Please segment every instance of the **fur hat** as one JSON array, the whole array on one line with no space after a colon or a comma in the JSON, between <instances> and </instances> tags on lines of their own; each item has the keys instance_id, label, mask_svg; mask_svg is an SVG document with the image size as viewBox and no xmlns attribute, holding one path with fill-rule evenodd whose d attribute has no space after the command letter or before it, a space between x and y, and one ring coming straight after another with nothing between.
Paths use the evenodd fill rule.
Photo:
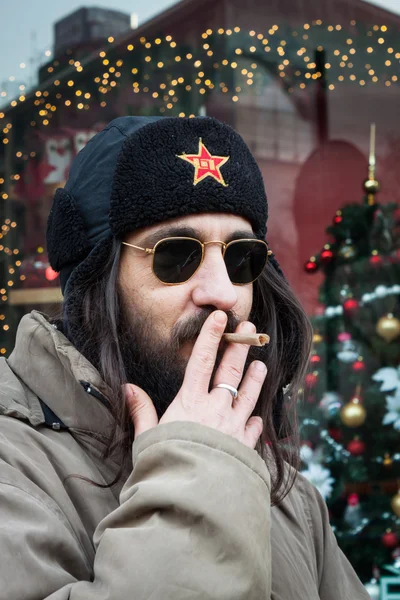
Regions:
<instances>
[{"instance_id":1,"label":"fur hat","mask_svg":"<svg viewBox=\"0 0 400 600\"><path fill-rule=\"evenodd\" d=\"M241 216L249 220L257 237L266 239L268 207L262 176L253 156L240 135L227 125L209 117L181 118L128 116L115 119L103 130L91 139L74 160L65 188L56 191L48 222L47 235L48 254L52 268L60 273L61 286L64 294L72 287L74 280L91 271L99 260L104 261L113 238L122 239L126 233L180 216L209 212L227 213ZM269 259L278 272L283 275L273 255Z\"/></svg>"}]
</instances>

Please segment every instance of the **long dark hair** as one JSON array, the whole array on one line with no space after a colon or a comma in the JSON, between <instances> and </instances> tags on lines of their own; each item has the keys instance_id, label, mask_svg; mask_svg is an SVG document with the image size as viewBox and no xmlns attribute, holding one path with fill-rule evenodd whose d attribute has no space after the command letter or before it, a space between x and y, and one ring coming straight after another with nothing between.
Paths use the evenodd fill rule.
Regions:
<instances>
[{"instance_id":1,"label":"long dark hair","mask_svg":"<svg viewBox=\"0 0 400 600\"><path fill-rule=\"evenodd\" d=\"M254 414L263 417L264 429L256 450L267 461L271 476L271 501L273 506L282 501L293 486L300 463L296 410L297 397L308 365L312 336L311 325L302 307L285 279L280 276L272 265L268 264L264 272L253 285L253 303L250 319L260 332L267 332L271 338L264 360L268 368L268 374L262 389ZM110 400L115 423L105 454L122 453L125 461L130 461L130 448L134 438L133 428L121 387L127 380L120 343L119 324L122 314L122 305L118 284L121 245L118 240L114 240L107 260L96 268L75 286L73 291L74 297L73 310L68 309L68 294L64 302L63 317L64 333L83 355L92 362L111 391ZM113 485L121 476L127 462L124 462L116 479L108 485ZM282 390L285 386L285 398Z\"/></svg>"}]
</instances>

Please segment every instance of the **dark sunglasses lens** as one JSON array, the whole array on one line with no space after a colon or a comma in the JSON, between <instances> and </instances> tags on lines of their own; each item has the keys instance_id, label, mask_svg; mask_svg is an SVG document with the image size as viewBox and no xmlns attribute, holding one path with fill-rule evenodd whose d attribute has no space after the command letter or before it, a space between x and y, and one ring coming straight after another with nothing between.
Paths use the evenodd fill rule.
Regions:
<instances>
[{"instance_id":1,"label":"dark sunglasses lens","mask_svg":"<svg viewBox=\"0 0 400 600\"><path fill-rule=\"evenodd\" d=\"M268 256L267 245L260 241L243 241L232 242L227 248L225 254L225 262L228 274L233 284L247 284L257 279L264 269Z\"/></svg>"},{"instance_id":2,"label":"dark sunglasses lens","mask_svg":"<svg viewBox=\"0 0 400 600\"><path fill-rule=\"evenodd\" d=\"M173 284L182 283L188 280L195 272L201 263L202 253L202 247L198 241L189 239L167 239L158 244L155 250L153 264L154 273L162 282Z\"/></svg>"}]
</instances>

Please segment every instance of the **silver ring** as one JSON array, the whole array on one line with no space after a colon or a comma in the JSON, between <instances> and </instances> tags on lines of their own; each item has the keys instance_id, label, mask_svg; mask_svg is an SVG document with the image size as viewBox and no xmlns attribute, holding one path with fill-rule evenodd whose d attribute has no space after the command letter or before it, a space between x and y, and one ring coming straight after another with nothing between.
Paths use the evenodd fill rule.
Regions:
<instances>
[{"instance_id":1,"label":"silver ring","mask_svg":"<svg viewBox=\"0 0 400 600\"><path fill-rule=\"evenodd\" d=\"M231 394L234 400L235 399L238 397L238 390L232 386L222 383L215 386L217 388L222 388L228 390Z\"/></svg>"}]
</instances>

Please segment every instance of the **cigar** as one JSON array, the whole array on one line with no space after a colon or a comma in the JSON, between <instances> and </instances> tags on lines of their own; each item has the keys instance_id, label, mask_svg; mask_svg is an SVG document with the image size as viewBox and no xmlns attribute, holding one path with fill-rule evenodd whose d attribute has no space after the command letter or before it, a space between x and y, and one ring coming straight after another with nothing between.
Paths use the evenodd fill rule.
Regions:
<instances>
[{"instance_id":1,"label":"cigar","mask_svg":"<svg viewBox=\"0 0 400 600\"><path fill-rule=\"evenodd\" d=\"M227 333L222 336L226 342L230 342L242 344L248 344L248 345L261 347L269 343L271 338L266 334L262 333L250 334L245 334Z\"/></svg>"}]
</instances>

